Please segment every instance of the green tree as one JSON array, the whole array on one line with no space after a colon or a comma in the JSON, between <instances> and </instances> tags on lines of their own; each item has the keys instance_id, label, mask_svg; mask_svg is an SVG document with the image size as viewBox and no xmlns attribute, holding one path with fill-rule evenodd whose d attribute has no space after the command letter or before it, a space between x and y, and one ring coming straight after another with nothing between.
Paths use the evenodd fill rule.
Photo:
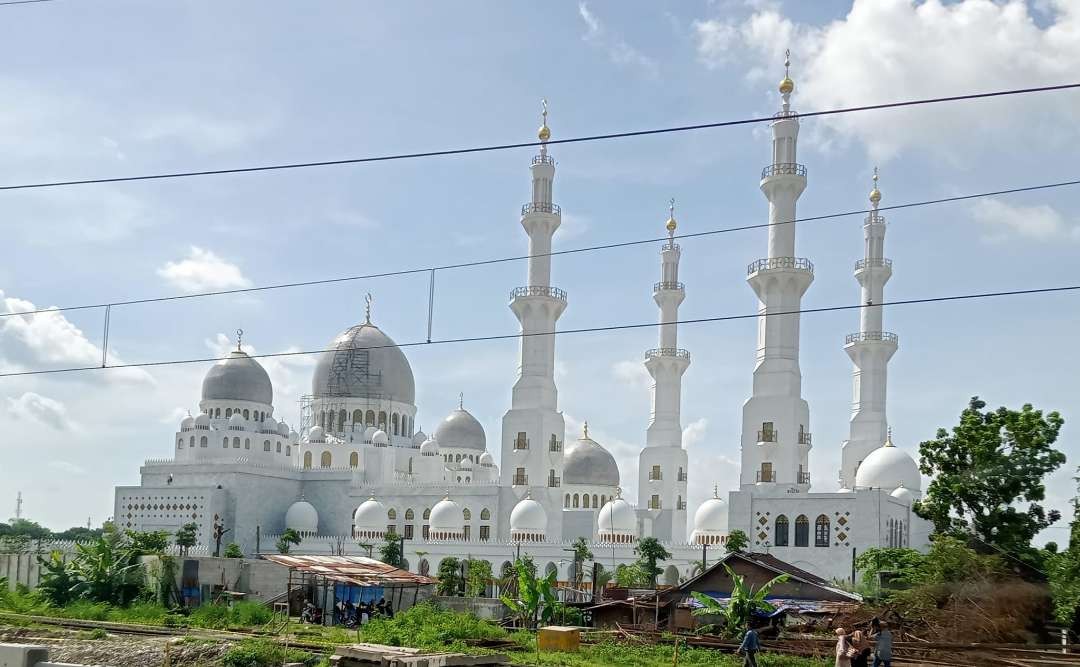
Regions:
<instances>
[{"instance_id":1,"label":"green tree","mask_svg":"<svg viewBox=\"0 0 1080 667\"><path fill-rule=\"evenodd\" d=\"M649 536L640 539L635 547L635 552L638 556L638 563L642 571L645 572L652 587L655 588L657 584L657 578L662 571L658 563L671 558L671 553L667 551L657 538Z\"/></svg>"},{"instance_id":2,"label":"green tree","mask_svg":"<svg viewBox=\"0 0 1080 667\"><path fill-rule=\"evenodd\" d=\"M460 560L454 557L448 557L441 560L438 570L438 575L437 594L444 596L452 596L457 594L461 586L461 564Z\"/></svg>"},{"instance_id":3,"label":"green tree","mask_svg":"<svg viewBox=\"0 0 1080 667\"><path fill-rule=\"evenodd\" d=\"M33 521L23 518L11 519L9 524L0 524L0 536L24 536L32 540L52 538L52 534L49 529Z\"/></svg>"},{"instance_id":4,"label":"green tree","mask_svg":"<svg viewBox=\"0 0 1080 667\"><path fill-rule=\"evenodd\" d=\"M749 545L749 539L746 533L738 528L730 531L725 544L725 549L726 553L744 553Z\"/></svg>"},{"instance_id":5,"label":"green tree","mask_svg":"<svg viewBox=\"0 0 1080 667\"><path fill-rule=\"evenodd\" d=\"M636 562L632 564L620 564L615 568L614 576L617 586L625 588L644 588L648 587L652 584L652 580L648 572L645 570L640 562Z\"/></svg>"},{"instance_id":6,"label":"green tree","mask_svg":"<svg viewBox=\"0 0 1080 667\"><path fill-rule=\"evenodd\" d=\"M583 537L578 537L573 543L571 548L573 553L574 575L574 588L581 591L585 573L585 561L594 559L594 554L590 549L587 540Z\"/></svg>"},{"instance_id":7,"label":"green tree","mask_svg":"<svg viewBox=\"0 0 1080 667\"><path fill-rule=\"evenodd\" d=\"M1073 518L1070 524L1070 536L1067 548L1056 553L1051 553L1047 559L1047 565L1055 619L1064 626L1071 627L1076 623L1080 612L1080 496L1073 498ZM1080 476L1075 480L1080 483Z\"/></svg>"},{"instance_id":8,"label":"green tree","mask_svg":"<svg viewBox=\"0 0 1080 667\"><path fill-rule=\"evenodd\" d=\"M470 597L479 597L484 595L487 589L488 584L492 581L493 575L491 563L485 560L470 560L468 563L466 587L466 595Z\"/></svg>"},{"instance_id":9,"label":"green tree","mask_svg":"<svg viewBox=\"0 0 1080 667\"><path fill-rule=\"evenodd\" d=\"M58 540L83 541L89 541L100 537L104 529L98 528L93 529L82 526L76 526L57 533L53 533L52 538Z\"/></svg>"},{"instance_id":10,"label":"green tree","mask_svg":"<svg viewBox=\"0 0 1080 667\"><path fill-rule=\"evenodd\" d=\"M774 586L788 580L788 575L784 574L775 578L756 589L751 585L746 584L744 576L735 573L725 562L724 567L732 581L732 591L729 599L725 605L705 594L695 591L690 593L701 606L691 613L698 616L715 615L723 618L723 633L733 637L737 636L744 630L753 614L758 611L771 612L775 608L765 599Z\"/></svg>"},{"instance_id":11,"label":"green tree","mask_svg":"<svg viewBox=\"0 0 1080 667\"><path fill-rule=\"evenodd\" d=\"M169 536L168 532L163 530L148 532L129 531L124 532L134 550L143 555L160 554L164 553L167 549L169 544ZM195 526L195 524L187 524L190 526ZM194 539L194 532L191 537Z\"/></svg>"},{"instance_id":12,"label":"green tree","mask_svg":"<svg viewBox=\"0 0 1080 667\"><path fill-rule=\"evenodd\" d=\"M395 532L391 531L385 535L384 543L379 548L379 560L386 564L399 568L404 567L404 557L402 551L401 539Z\"/></svg>"},{"instance_id":13,"label":"green tree","mask_svg":"<svg viewBox=\"0 0 1080 667\"><path fill-rule=\"evenodd\" d=\"M934 439L920 443L920 471L932 478L923 499L914 504L915 514L933 522L937 533L959 536L972 535L979 541L1010 553L1030 556L1032 537L1061 517L1057 510L1047 511L1041 504L1045 497L1044 477L1065 463L1065 455L1052 447L1065 420L1056 411L1045 414L1026 403L1019 411L1004 407L984 412L986 403L974 396L951 432L939 428Z\"/></svg>"},{"instance_id":14,"label":"green tree","mask_svg":"<svg viewBox=\"0 0 1080 667\"><path fill-rule=\"evenodd\" d=\"M240 547L237 543L229 543L226 547L223 553L224 558L240 559L244 557L243 553Z\"/></svg>"},{"instance_id":15,"label":"green tree","mask_svg":"<svg viewBox=\"0 0 1080 667\"><path fill-rule=\"evenodd\" d=\"M61 607L66 605L75 598L77 581L73 575L72 569L64 559L62 552L54 550L46 557L38 556L37 560L40 568L40 577L37 591L54 606ZM2 590L6 592L6 585Z\"/></svg>"},{"instance_id":16,"label":"green tree","mask_svg":"<svg viewBox=\"0 0 1080 667\"><path fill-rule=\"evenodd\" d=\"M191 547L196 545L197 541L198 524L191 522L182 526L175 534L175 542L181 551L181 556L187 556Z\"/></svg>"},{"instance_id":17,"label":"green tree","mask_svg":"<svg viewBox=\"0 0 1080 667\"><path fill-rule=\"evenodd\" d=\"M296 530L291 528L286 528L281 535L275 545L279 553L284 554L288 554L293 546L299 545L302 542L302 538Z\"/></svg>"},{"instance_id":18,"label":"green tree","mask_svg":"<svg viewBox=\"0 0 1080 667\"><path fill-rule=\"evenodd\" d=\"M69 565L70 575L75 581L72 591L76 597L122 606L134 600L143 585L138 559L140 554L134 550L126 536L115 530L104 531L102 538L90 543L77 543L75 552Z\"/></svg>"}]
</instances>

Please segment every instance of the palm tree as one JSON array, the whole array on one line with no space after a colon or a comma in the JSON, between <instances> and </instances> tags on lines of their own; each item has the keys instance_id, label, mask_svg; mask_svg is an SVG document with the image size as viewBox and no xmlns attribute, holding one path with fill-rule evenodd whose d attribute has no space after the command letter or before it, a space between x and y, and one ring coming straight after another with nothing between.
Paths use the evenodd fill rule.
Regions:
<instances>
[{"instance_id":1,"label":"palm tree","mask_svg":"<svg viewBox=\"0 0 1080 667\"><path fill-rule=\"evenodd\" d=\"M702 607L691 612L696 616L711 615L720 616L724 621L724 633L735 637L747 626L752 615L757 611L771 612L775 608L765 599L774 586L790 579L787 574L780 575L756 589L751 585L747 585L743 576L735 573L725 562L724 567L732 582L732 592L726 604L697 591L690 593Z\"/></svg>"}]
</instances>

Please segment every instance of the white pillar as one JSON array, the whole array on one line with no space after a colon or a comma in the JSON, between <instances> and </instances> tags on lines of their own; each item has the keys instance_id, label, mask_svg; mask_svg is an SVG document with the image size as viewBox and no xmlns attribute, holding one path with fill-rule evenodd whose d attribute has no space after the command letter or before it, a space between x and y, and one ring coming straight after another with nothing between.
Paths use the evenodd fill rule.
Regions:
<instances>
[{"instance_id":1,"label":"white pillar","mask_svg":"<svg viewBox=\"0 0 1080 667\"><path fill-rule=\"evenodd\" d=\"M638 511L651 520L652 536L662 540L684 542L686 538L687 517L686 512L688 468L687 453L682 446L681 405L681 379L690 364L689 351L678 348L678 309L685 296L684 285L677 279L681 249L673 240L676 224L673 214L673 201L667 225L670 240L661 247L661 275L653 290L653 297L659 309L659 347L647 351L645 365L653 380L651 391L652 411L644 447L639 456Z\"/></svg>"},{"instance_id":2,"label":"white pillar","mask_svg":"<svg viewBox=\"0 0 1080 667\"><path fill-rule=\"evenodd\" d=\"M512 507L529 491L534 500L542 504L549 518L547 534L549 539L561 539L561 514L560 489L562 473L562 449L565 427L562 413L557 409L557 391L554 380L555 326L567 304L565 292L551 285L551 247L553 235L561 223L561 210L552 200L555 161L548 155L546 141L551 137L546 122L547 108L544 102L544 121L538 133L543 143L540 152L532 161L532 200L521 207L521 224L529 238L528 285L512 289L510 307L519 321L521 330L519 376L513 387L511 407L504 416L502 427L502 453L500 479L507 507ZM500 516L501 539L509 539L509 522Z\"/></svg>"},{"instance_id":3,"label":"white pillar","mask_svg":"<svg viewBox=\"0 0 1080 667\"><path fill-rule=\"evenodd\" d=\"M795 257L795 232L796 204L806 185L806 168L797 162L797 143L799 123L789 105L794 84L786 74L780 85L782 106L771 126L773 138L772 163L762 170L760 186L769 203L768 256L748 266L748 281L759 299L758 342L752 395L743 406L741 485L767 485L770 490L777 485L804 491L809 489L808 454L811 447L809 406L801 396L801 373L799 365L799 334L801 298L813 280L813 266L807 259Z\"/></svg>"},{"instance_id":4,"label":"white pillar","mask_svg":"<svg viewBox=\"0 0 1080 667\"><path fill-rule=\"evenodd\" d=\"M843 444L840 483L843 488L854 488L856 471L862 460L885 442L888 430L886 407L887 365L899 345L895 334L883 330L882 304L884 297L884 287L892 274L892 262L884 257L885 218L878 213L881 194L877 186L878 174L874 169L874 186L870 194L872 209L864 223L864 257L855 264L855 276L860 285L860 303L864 306L860 311L860 332L846 336L844 349L853 362L853 398L849 437Z\"/></svg>"}]
</instances>

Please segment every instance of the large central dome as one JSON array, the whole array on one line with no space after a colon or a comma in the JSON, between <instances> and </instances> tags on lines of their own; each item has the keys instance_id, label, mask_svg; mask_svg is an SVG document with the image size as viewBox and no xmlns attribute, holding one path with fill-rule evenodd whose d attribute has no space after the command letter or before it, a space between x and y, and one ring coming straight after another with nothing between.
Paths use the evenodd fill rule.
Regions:
<instances>
[{"instance_id":1,"label":"large central dome","mask_svg":"<svg viewBox=\"0 0 1080 667\"><path fill-rule=\"evenodd\" d=\"M369 321L349 328L330 342L318 361L313 378L312 392L315 397L363 398L392 400L408 404L415 404L415 389L413 373L405 356L392 339Z\"/></svg>"}]
</instances>

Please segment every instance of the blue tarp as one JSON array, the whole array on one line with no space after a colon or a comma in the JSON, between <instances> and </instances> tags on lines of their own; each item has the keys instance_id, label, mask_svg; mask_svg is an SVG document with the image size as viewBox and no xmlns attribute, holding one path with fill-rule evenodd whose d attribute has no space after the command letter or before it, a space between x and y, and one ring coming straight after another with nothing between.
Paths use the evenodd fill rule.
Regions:
<instances>
[{"instance_id":1,"label":"blue tarp","mask_svg":"<svg viewBox=\"0 0 1080 667\"><path fill-rule=\"evenodd\" d=\"M776 596L767 596L765 600L776 609L772 612L755 611L755 617L770 618L783 613L832 613L836 611L837 607L846 604L831 601L827 601L780 597ZM729 603L731 594L705 590L704 594L725 606ZM686 601L692 608L700 608L704 606L693 597Z\"/></svg>"},{"instance_id":2,"label":"blue tarp","mask_svg":"<svg viewBox=\"0 0 1080 667\"><path fill-rule=\"evenodd\" d=\"M340 583L335 584L335 600L348 601L355 605L361 602L375 602L384 597L384 588L375 586L363 587Z\"/></svg>"}]
</instances>

